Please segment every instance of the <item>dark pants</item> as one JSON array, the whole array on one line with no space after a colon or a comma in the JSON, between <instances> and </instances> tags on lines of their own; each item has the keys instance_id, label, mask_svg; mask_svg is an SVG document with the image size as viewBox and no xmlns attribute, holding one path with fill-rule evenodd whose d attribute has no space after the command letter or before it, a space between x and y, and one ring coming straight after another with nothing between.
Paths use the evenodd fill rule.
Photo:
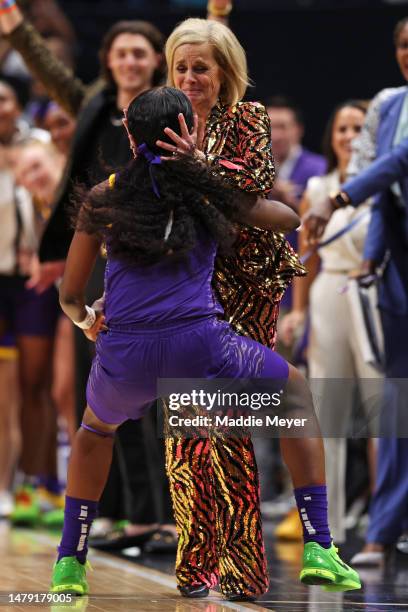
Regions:
<instances>
[{"instance_id":1,"label":"dark pants","mask_svg":"<svg viewBox=\"0 0 408 612\"><path fill-rule=\"evenodd\" d=\"M386 366L385 399L383 410L383 415L387 430L387 437L380 437L378 451L376 489L370 510L370 523L367 535L367 541L385 544L392 544L398 539L407 523L408 515L408 437L402 438L397 437L403 430L401 424L407 420L408 399L402 388L403 382L395 379L408 379L408 316L397 316L382 311L382 320L385 342Z\"/></svg>"}]
</instances>

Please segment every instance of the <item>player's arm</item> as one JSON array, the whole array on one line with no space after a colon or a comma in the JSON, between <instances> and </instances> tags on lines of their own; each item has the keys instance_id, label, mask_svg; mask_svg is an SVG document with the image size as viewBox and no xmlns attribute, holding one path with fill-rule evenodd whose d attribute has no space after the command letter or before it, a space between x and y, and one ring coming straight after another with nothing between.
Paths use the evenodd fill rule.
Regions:
<instances>
[{"instance_id":1,"label":"player's arm","mask_svg":"<svg viewBox=\"0 0 408 612\"><path fill-rule=\"evenodd\" d=\"M50 97L56 101L73 117L77 117L86 93L86 87L61 60L54 56L39 33L25 18L15 0L0 0L0 31L6 37L8 41L22 56L31 73L42 83Z\"/></svg>"},{"instance_id":2,"label":"player's arm","mask_svg":"<svg viewBox=\"0 0 408 612\"><path fill-rule=\"evenodd\" d=\"M278 232L287 233L299 227L300 223L300 218L296 212L288 206L278 201L265 199L255 194L242 194L242 198L252 199L253 206L247 206L243 205L239 214L239 221L245 224L257 227L263 229L272 230Z\"/></svg>"},{"instance_id":3,"label":"player's arm","mask_svg":"<svg viewBox=\"0 0 408 612\"><path fill-rule=\"evenodd\" d=\"M76 324L83 322L87 319L90 310L86 308L85 295L85 291L101 246L101 240L98 236L85 233L86 232L76 231L70 246L66 262L64 274L59 293L60 305L67 316Z\"/></svg>"}]
</instances>

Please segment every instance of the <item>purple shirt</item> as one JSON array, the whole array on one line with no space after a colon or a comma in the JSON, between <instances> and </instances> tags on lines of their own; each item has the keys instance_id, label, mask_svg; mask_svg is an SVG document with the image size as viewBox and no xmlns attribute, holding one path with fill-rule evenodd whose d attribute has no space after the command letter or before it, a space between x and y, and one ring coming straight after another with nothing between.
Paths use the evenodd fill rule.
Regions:
<instances>
[{"instance_id":1,"label":"purple shirt","mask_svg":"<svg viewBox=\"0 0 408 612\"><path fill-rule=\"evenodd\" d=\"M179 260L166 258L155 264L147 266L133 265L115 258L108 257L105 274L105 310L107 327L124 326L136 326L145 327L164 324L176 324L186 320L199 319L223 314L222 308L214 298L211 285L216 249L216 245L210 236L203 233L192 251Z\"/></svg>"}]
</instances>

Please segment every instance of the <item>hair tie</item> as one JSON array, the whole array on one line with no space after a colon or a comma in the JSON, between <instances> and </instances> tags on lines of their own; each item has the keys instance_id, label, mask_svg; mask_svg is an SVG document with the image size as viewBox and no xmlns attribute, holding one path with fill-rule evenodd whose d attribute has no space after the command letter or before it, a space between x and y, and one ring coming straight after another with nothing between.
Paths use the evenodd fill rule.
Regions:
<instances>
[{"instance_id":1,"label":"hair tie","mask_svg":"<svg viewBox=\"0 0 408 612\"><path fill-rule=\"evenodd\" d=\"M155 155L149 148L146 143L141 143L137 148L137 153L143 156L147 161L149 165L149 172L151 180L153 190L156 196L160 199L160 193L155 179L152 170L152 165L159 165L162 163L162 159L160 155Z\"/></svg>"}]
</instances>

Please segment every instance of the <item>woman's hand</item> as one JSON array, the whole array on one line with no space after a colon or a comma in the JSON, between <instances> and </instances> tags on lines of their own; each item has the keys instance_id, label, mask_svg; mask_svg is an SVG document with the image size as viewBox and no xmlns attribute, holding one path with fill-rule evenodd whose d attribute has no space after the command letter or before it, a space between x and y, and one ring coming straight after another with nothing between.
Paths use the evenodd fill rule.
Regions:
<instances>
[{"instance_id":1,"label":"woman's hand","mask_svg":"<svg viewBox=\"0 0 408 612\"><path fill-rule=\"evenodd\" d=\"M164 129L165 134L172 140L174 144L169 143L161 140L156 141L156 145L172 153L172 156L162 157L163 160L171 160L176 156L189 155L205 163L206 159L204 154L201 150L203 144L204 128L199 126L198 115L194 113L194 125L190 134L183 114L181 112L178 116L181 136L168 127Z\"/></svg>"},{"instance_id":2,"label":"woman's hand","mask_svg":"<svg viewBox=\"0 0 408 612\"><path fill-rule=\"evenodd\" d=\"M60 260L56 261L39 263L32 268L31 275L25 285L29 289L34 289L36 293L41 294L62 277L65 269L65 260Z\"/></svg>"},{"instance_id":3,"label":"woman's hand","mask_svg":"<svg viewBox=\"0 0 408 612\"><path fill-rule=\"evenodd\" d=\"M359 268L350 272L348 276L351 279L357 280L359 284L363 287L368 287L372 285L377 279L376 271L377 263L373 260L364 260L361 264Z\"/></svg>"},{"instance_id":4,"label":"woman's hand","mask_svg":"<svg viewBox=\"0 0 408 612\"><path fill-rule=\"evenodd\" d=\"M279 323L278 336L279 338L286 347L290 347L294 342L297 330L304 325L306 316L305 311L293 310L284 316L280 324Z\"/></svg>"},{"instance_id":5,"label":"woman's hand","mask_svg":"<svg viewBox=\"0 0 408 612\"><path fill-rule=\"evenodd\" d=\"M101 312L96 312L96 318L95 322L92 327L88 329L83 331L88 340L95 342L99 333L102 331L107 331L108 328L105 324L105 315Z\"/></svg>"},{"instance_id":6,"label":"woman's hand","mask_svg":"<svg viewBox=\"0 0 408 612\"><path fill-rule=\"evenodd\" d=\"M7 35L15 29L21 24L23 20L23 16L19 8L14 0L0 0L0 24L1 32Z\"/></svg>"},{"instance_id":7,"label":"woman's hand","mask_svg":"<svg viewBox=\"0 0 408 612\"><path fill-rule=\"evenodd\" d=\"M304 231L306 242L308 246L316 246L323 234L327 224L335 210L333 203L329 197L319 202L312 205L302 219L302 228Z\"/></svg>"}]
</instances>

